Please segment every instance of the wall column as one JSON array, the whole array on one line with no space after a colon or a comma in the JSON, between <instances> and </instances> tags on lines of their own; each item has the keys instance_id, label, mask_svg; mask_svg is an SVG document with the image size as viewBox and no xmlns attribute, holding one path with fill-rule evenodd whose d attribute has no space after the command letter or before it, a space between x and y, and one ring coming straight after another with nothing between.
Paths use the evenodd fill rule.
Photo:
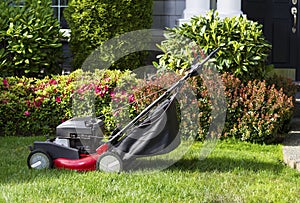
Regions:
<instances>
[{"instance_id":1,"label":"wall column","mask_svg":"<svg viewBox=\"0 0 300 203\"><path fill-rule=\"evenodd\" d=\"M217 10L221 18L230 17L239 16L243 14L242 10L241 9L241 0L218 0L217 3Z\"/></svg>"},{"instance_id":2,"label":"wall column","mask_svg":"<svg viewBox=\"0 0 300 203\"><path fill-rule=\"evenodd\" d=\"M189 22L190 18L194 16L205 15L210 9L210 0L186 0L185 5L185 9L183 13L183 19L179 19L178 22L179 25Z\"/></svg>"}]
</instances>

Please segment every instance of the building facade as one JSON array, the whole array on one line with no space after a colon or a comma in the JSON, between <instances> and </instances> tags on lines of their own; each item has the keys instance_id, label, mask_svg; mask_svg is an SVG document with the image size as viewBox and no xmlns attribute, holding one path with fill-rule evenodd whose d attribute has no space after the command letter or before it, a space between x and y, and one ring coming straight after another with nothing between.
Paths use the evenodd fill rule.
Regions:
<instances>
[{"instance_id":1,"label":"building facade","mask_svg":"<svg viewBox=\"0 0 300 203\"><path fill-rule=\"evenodd\" d=\"M152 28L157 29L164 29L167 27L173 27L189 21L192 16L199 15L204 15L209 9L216 9L221 17L230 17L243 15L252 20L257 21L263 25L264 34L269 42L272 44L272 52L269 60L282 74L291 78L294 80L300 81L300 48L300 40L298 16L299 4L298 0L265 0L261 1L257 0L154 0L153 11L153 23ZM55 15L61 23L61 27L68 35L68 27L63 15L63 11L68 4L68 0L52 0L52 5Z\"/></svg>"}]
</instances>

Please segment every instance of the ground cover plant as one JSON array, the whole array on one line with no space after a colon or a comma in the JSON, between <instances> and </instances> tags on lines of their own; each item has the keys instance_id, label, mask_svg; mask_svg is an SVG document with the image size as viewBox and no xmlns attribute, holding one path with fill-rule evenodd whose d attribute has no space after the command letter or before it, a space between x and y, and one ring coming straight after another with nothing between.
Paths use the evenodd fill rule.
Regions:
<instances>
[{"instance_id":1,"label":"ground cover plant","mask_svg":"<svg viewBox=\"0 0 300 203\"><path fill-rule=\"evenodd\" d=\"M29 152L27 147L35 140L44 140L46 137L0 137L0 162L0 202L128 202L296 202L300 199L299 187L300 176L298 172L284 165L282 161L282 145L264 145L252 144L233 140L219 141L213 152L204 160L199 160L199 152L202 146L200 142L195 143L184 157L179 162L167 169L151 173L143 172L113 174L97 172L97 171L82 173L74 171L58 170L45 170L39 171L27 169L26 158Z\"/></svg>"}]
</instances>

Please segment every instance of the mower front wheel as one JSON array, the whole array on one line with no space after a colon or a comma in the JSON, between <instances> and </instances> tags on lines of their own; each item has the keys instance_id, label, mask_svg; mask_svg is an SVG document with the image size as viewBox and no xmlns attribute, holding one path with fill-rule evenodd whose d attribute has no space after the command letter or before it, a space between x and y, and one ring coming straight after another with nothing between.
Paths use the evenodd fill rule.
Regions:
<instances>
[{"instance_id":1,"label":"mower front wheel","mask_svg":"<svg viewBox=\"0 0 300 203\"><path fill-rule=\"evenodd\" d=\"M102 154L101 154L97 160L96 166L97 170L104 172L117 172L117 173L122 171L123 169L123 164L122 160L118 154L110 152L106 152Z\"/></svg>"},{"instance_id":2,"label":"mower front wheel","mask_svg":"<svg viewBox=\"0 0 300 203\"><path fill-rule=\"evenodd\" d=\"M52 159L48 153L42 150L40 150L36 149L38 150L33 150L29 155L27 160L27 164L30 170L31 169L48 169L52 168L53 164L53 163Z\"/></svg>"}]
</instances>

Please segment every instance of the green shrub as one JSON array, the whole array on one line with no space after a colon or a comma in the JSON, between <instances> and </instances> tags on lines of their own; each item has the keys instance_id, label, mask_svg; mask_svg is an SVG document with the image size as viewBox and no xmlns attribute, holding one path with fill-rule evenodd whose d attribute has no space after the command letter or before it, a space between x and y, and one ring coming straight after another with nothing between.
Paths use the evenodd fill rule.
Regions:
<instances>
[{"instance_id":1,"label":"green shrub","mask_svg":"<svg viewBox=\"0 0 300 203\"><path fill-rule=\"evenodd\" d=\"M0 25L0 76L34 76L36 77L61 72L59 66L59 62L61 58L61 41L62 35L59 31L59 23L54 17L52 8L50 7L51 3L47 0L41 0L37 1L33 0L25 0L23 7L16 6L10 1L0 1L0 16L1 20Z\"/></svg>"},{"instance_id":2,"label":"green shrub","mask_svg":"<svg viewBox=\"0 0 300 203\"><path fill-rule=\"evenodd\" d=\"M71 30L71 35L70 46L74 56L73 66L76 68L80 68L82 64L89 54L106 41L119 35L132 31L151 28L152 18L152 8L153 0L121 0L117 1L103 0L98 1L90 0L80 1L82 0L73 0L69 3L69 7L65 10L64 14ZM124 69L134 68L141 64L139 54L134 54L126 57L120 62L116 63L115 68Z\"/></svg>"},{"instance_id":3,"label":"green shrub","mask_svg":"<svg viewBox=\"0 0 300 203\"><path fill-rule=\"evenodd\" d=\"M218 69L221 73L228 72L233 74L244 82L256 79L264 79L271 66L266 65L268 55L269 55L271 47L264 37L262 30L262 25L247 19L244 17L237 17L220 19L216 13L209 12L206 16L193 17L190 22L179 27L169 29L168 39L159 46L166 53L161 56L159 63L160 68L170 68L174 70L184 68L192 64L193 58L188 56L195 50L191 49L181 53L179 49L175 54L173 47L179 43L178 38L185 37L193 41L207 54L219 47L221 47L214 62ZM174 43L174 39L178 41Z\"/></svg>"}]
</instances>

